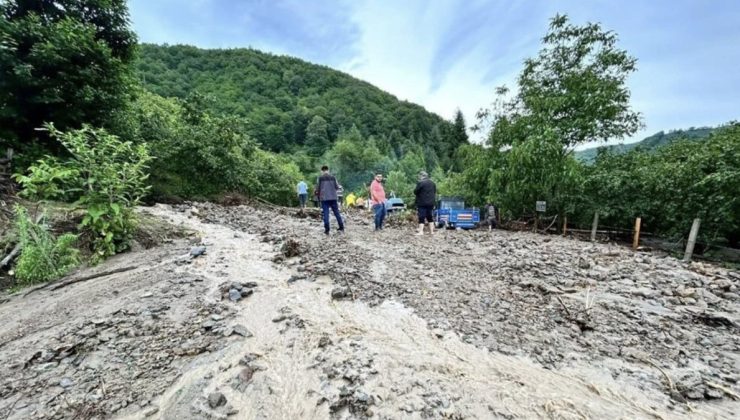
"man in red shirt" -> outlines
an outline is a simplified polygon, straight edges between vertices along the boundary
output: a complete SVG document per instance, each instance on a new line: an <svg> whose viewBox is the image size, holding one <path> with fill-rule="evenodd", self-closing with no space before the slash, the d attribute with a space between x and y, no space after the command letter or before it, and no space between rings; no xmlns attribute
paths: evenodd
<svg viewBox="0 0 740 420"><path fill-rule="evenodd" d="M382 230L384 220L386 213L386 206L385 208L386 197L382 183L383 176L379 173L377 173L370 186L370 195L372 207L375 217L375 231Z"/></svg>

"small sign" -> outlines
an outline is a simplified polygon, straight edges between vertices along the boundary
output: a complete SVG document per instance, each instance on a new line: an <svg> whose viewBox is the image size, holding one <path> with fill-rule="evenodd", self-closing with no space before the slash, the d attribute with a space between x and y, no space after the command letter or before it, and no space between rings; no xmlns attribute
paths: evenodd
<svg viewBox="0 0 740 420"><path fill-rule="evenodd" d="M536 201L536 211L538 212L542 212L542 213L546 212L546 201Z"/></svg>

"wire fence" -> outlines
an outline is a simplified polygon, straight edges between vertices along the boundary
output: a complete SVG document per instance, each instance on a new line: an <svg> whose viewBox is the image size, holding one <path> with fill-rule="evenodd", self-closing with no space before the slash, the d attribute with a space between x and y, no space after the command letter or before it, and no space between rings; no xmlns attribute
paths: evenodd
<svg viewBox="0 0 740 420"><path fill-rule="evenodd" d="M593 225L587 226L565 223L557 220L557 216L537 218L533 217L526 221L515 221L509 222L503 226L513 230L535 230L542 233L555 234L563 234L583 240L610 241L627 244L637 245L640 250L655 250L665 252L679 258L683 257L688 245L690 234L667 236L638 230L637 241L635 241L636 226L628 228L598 224L598 218L595 230ZM740 264L740 249L731 247L723 243L695 240L690 258L698 260L720 263ZM533 227L537 222L537 230Z"/></svg>

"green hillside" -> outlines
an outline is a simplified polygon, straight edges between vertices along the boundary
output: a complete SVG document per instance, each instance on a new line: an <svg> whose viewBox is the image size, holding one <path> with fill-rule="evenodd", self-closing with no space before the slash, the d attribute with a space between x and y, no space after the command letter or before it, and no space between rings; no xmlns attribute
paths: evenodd
<svg viewBox="0 0 740 420"><path fill-rule="evenodd" d="M293 151L299 146L306 145L307 126L318 116L326 122L329 143L334 142L341 130L357 126L364 137L388 138L390 143L397 143L404 139L430 146L443 158L452 154L454 142L449 123L420 106L400 100L370 84L328 67L309 63L293 57L275 55L250 49L201 49L190 46L163 46L144 44L139 47L139 58L135 65L138 76L145 88L160 96L185 98L194 91L213 97L212 106L217 113L246 117L249 122L249 134L269 150L276 152ZM309 145L315 157L325 151L331 144ZM397 148L401 145L391 144Z"/></svg>
<svg viewBox="0 0 740 420"><path fill-rule="evenodd" d="M672 143L679 139L700 140L706 139L716 129L708 127L695 128L693 127L686 130L677 130L666 133L661 131L642 140L634 143L595 147L575 152L575 157L583 162L590 163L594 161L600 149L604 149L619 154L625 153L638 147L649 151Z"/></svg>

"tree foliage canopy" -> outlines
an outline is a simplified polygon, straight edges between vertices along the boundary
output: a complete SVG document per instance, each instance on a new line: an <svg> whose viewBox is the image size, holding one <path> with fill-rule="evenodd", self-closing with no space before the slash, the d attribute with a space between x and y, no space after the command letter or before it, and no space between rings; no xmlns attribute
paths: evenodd
<svg viewBox="0 0 740 420"><path fill-rule="evenodd" d="M392 131L396 130L402 139L415 137L436 149L452 153L460 141L448 136L431 137L432 130L438 126L444 135L450 132L450 123L419 106L396 98L372 85L330 68L313 64L291 57L274 55L251 49L205 50L187 46L160 46L145 44L140 47L140 57L136 64L138 75L145 88L161 96L186 99L194 90L214 97L211 111L215 114L239 115L249 121L247 133L268 150L278 152L295 151L297 147L308 145L309 152L315 157L321 156L338 138L341 133L355 126L365 138L372 136L389 138ZM322 118L325 122L327 139L323 138L323 127L317 127ZM391 147L401 146L392 140ZM310 134L308 127L313 123Z"/></svg>
<svg viewBox="0 0 740 420"><path fill-rule="evenodd" d="M560 213L567 211L580 186L577 164L572 156L573 147L588 141L601 140L632 134L639 126L639 115L630 110L626 78L635 68L635 59L616 47L617 36L613 33L605 31L597 24L572 25L564 15L552 18L548 32L543 39L543 47L536 57L528 59L518 79L518 91L513 97L507 88L499 88L494 108L479 112L480 126L489 127L487 160L474 155L465 168L472 183L489 188L487 198L496 201L513 217L529 213L537 200L545 200Z"/></svg>
<svg viewBox="0 0 740 420"><path fill-rule="evenodd" d="M79 128L84 124L106 127L110 113L126 104L131 83L129 63L133 60L136 44L136 37L129 27L129 20L125 0L44 0L34 1L9 0L0 2L0 136L22 151L29 149L40 134L34 130L51 121L60 129ZM59 144L42 135L43 147L53 146L59 148Z"/></svg>

